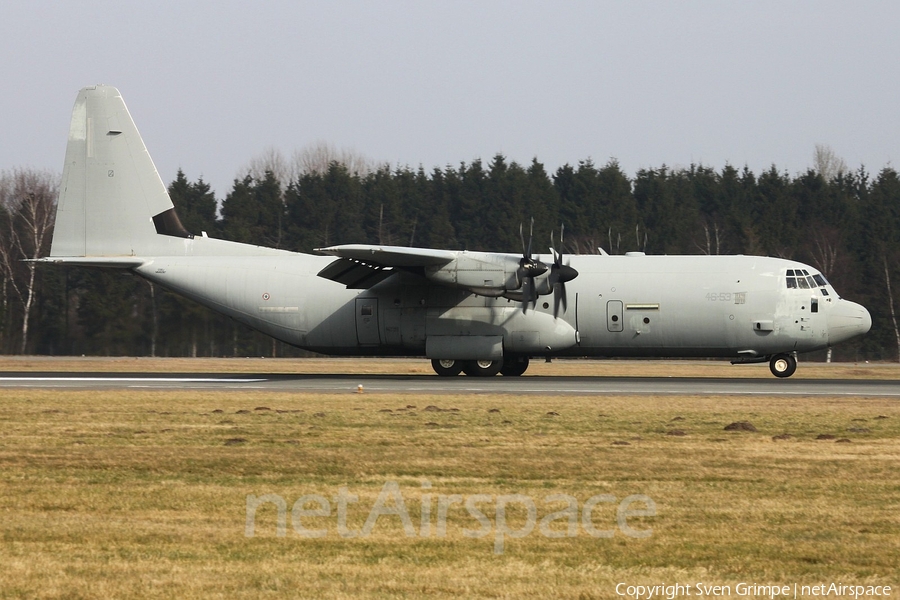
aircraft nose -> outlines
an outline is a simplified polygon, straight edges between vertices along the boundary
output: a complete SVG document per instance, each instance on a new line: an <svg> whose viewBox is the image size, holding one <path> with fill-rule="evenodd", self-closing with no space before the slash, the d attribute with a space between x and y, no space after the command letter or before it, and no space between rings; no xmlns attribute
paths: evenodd
<svg viewBox="0 0 900 600"><path fill-rule="evenodd" d="M827 316L829 344L833 344L864 334L870 330L872 322L871 317L866 308L859 304L841 299L832 307Z"/></svg>

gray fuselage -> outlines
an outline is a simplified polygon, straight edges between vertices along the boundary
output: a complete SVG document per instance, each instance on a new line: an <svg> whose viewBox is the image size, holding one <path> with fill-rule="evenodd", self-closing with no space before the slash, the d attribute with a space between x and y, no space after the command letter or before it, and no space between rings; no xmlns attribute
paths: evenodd
<svg viewBox="0 0 900 600"><path fill-rule="evenodd" d="M401 270L369 289L347 289L344 285L316 276L335 258L274 250L203 237L170 241L180 246L182 256L158 256L133 270L153 282L184 295L293 346L330 354L431 356L428 339L502 339L503 355L714 357L749 358L787 352L807 352L823 348L867 331L871 322L863 306L841 299L830 284L788 289L785 282L788 269L817 271L796 261L752 256L627 256L575 255L569 261L580 275L568 284L568 309L553 318L552 296L540 296L535 306L524 311L520 301L476 295L467 290L434 284L417 274Z"/></svg>

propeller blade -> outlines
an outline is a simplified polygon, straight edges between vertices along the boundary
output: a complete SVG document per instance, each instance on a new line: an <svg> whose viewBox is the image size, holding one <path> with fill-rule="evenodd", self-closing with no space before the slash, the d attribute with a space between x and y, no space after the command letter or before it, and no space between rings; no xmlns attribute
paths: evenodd
<svg viewBox="0 0 900 600"><path fill-rule="evenodd" d="M554 251L554 261L558 266L562 266L563 253L564 249L564 224L561 224L560 235L560 247L558 252Z"/></svg>
<svg viewBox="0 0 900 600"><path fill-rule="evenodd" d="M527 258L530 260L532 255L533 227L534 223L534 219L532 216L530 223L529 238L526 253Z"/></svg>
<svg viewBox="0 0 900 600"><path fill-rule="evenodd" d="M551 243L550 248L553 258L554 265L555 264L557 264L557 251L556 249L554 235L552 231L551 232Z"/></svg>
<svg viewBox="0 0 900 600"><path fill-rule="evenodd" d="M527 244L525 242L523 229L523 225L521 222L519 230L523 251L523 255L519 262L519 267L516 273L519 284L522 288L523 308L523 312L527 312L529 303L535 303L537 298L536 289L534 278L543 274L548 271L548 266L539 260L532 258L532 251L534 218L532 217L530 222L529 237Z"/></svg>
<svg viewBox="0 0 900 600"><path fill-rule="evenodd" d="M523 225L520 221L519 233L520 233L521 246L522 244L523 257L527 256L526 255L526 247L523 234Z"/></svg>
<svg viewBox="0 0 900 600"><path fill-rule="evenodd" d="M564 223L560 230L560 248L558 252L555 246L555 241L551 231L551 247L553 251L553 263L549 278L549 282L552 286L554 297L554 318L558 317L560 305L562 307L562 311L566 313L567 307L567 299L565 283L573 279L578 276L578 271L567 264L563 264L563 257Z"/></svg>
<svg viewBox="0 0 900 600"><path fill-rule="evenodd" d="M523 224L520 222L519 230L523 253L523 259L527 259L530 260L532 255L532 249L533 229L534 219L532 216L530 224L529 239L526 247L523 232Z"/></svg>
<svg viewBox="0 0 900 600"><path fill-rule="evenodd" d="M536 299L534 281L532 277L528 277L523 281L522 302L523 313L527 313L529 305L534 303Z"/></svg>
<svg viewBox="0 0 900 600"><path fill-rule="evenodd" d="M563 283L556 283L553 288L554 296L554 318L557 318L559 314L559 309L562 305L562 311L566 313L567 307L567 300L565 286Z"/></svg>

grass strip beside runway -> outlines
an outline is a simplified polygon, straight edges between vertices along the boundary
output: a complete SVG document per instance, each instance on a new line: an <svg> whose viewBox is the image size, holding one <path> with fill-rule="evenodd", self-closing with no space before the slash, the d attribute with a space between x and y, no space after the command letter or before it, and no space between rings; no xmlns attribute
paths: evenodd
<svg viewBox="0 0 900 600"><path fill-rule="evenodd" d="M376 375L435 375L429 360L422 358L183 358L5 356L0 358L0 372L146 373L295 374ZM538 357L532 360L525 376L661 377L759 378L773 379L767 363L732 365L726 360L649 360L554 359L550 364ZM838 363L808 362L801 355L798 369L791 379L861 379L900 380L900 363Z"/></svg>
<svg viewBox="0 0 900 600"><path fill-rule="evenodd" d="M555 597L614 598L616 584L704 583L876 583L900 585L900 520L900 408L895 401L871 398L584 397L244 393L9 390L0 403L0 537L0 597L386 597ZM368 536L341 537L336 511L341 488L359 500L346 506L346 528L359 532L387 485L402 497L413 528L411 536L398 514L381 514ZM532 499L538 523L524 538L507 534L497 554L497 503L500 496ZM328 499L330 516L300 515L302 528L326 532L321 538L302 537L293 526L291 506L304 494ZM627 525L650 536L641 538L625 536L616 518L619 502L634 494L653 500L656 516L629 516ZM286 534L278 537L274 504L258 508L253 536L247 537L247 496L278 495L287 503ZM447 507L444 536L437 531L439 497L476 498L490 529L484 537L465 536L484 527L460 502ZM542 534L540 520L568 506L547 496L575 498L575 537L568 537L568 518L558 518L546 529L563 537ZM505 519L510 532L523 531L528 521L526 504L510 502ZM586 501L598 497L589 525L613 537L592 537L581 522ZM734 422L749 422L757 431L724 430Z"/></svg>

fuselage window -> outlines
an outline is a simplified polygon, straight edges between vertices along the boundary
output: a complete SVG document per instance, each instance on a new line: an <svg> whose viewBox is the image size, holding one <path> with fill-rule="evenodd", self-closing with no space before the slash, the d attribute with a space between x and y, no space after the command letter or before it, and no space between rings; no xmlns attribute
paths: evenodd
<svg viewBox="0 0 900 600"><path fill-rule="evenodd" d="M811 312L813 313L817 313L818 311L818 299L812 297L811 302Z"/></svg>
<svg viewBox="0 0 900 600"><path fill-rule="evenodd" d="M827 289L823 287L823 288L820 289L820 291L824 297L829 295Z"/></svg>

